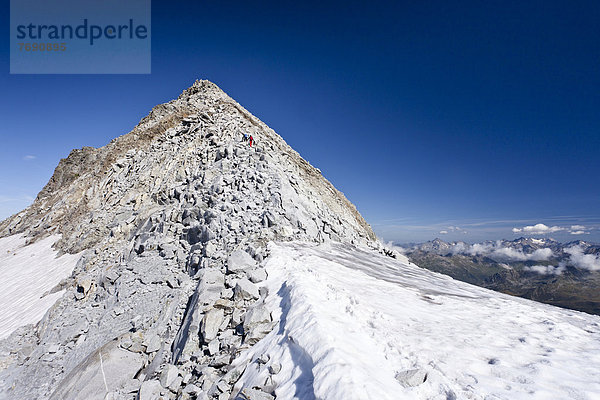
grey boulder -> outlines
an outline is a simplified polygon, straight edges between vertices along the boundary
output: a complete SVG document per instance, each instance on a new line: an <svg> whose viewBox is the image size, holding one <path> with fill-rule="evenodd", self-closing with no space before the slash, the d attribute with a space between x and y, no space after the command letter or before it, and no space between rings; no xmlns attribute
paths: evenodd
<svg viewBox="0 0 600 400"><path fill-rule="evenodd" d="M238 301L241 300L254 300L259 298L260 296L258 287L246 278L243 278L238 280L234 288L234 300Z"/></svg>
<svg viewBox="0 0 600 400"><path fill-rule="evenodd" d="M139 400L155 400L159 398L162 388L161 383L157 380L150 380L142 383L142 384L139 390L138 397Z"/></svg>
<svg viewBox="0 0 600 400"><path fill-rule="evenodd" d="M223 322L224 318L224 313L223 309L210 309L204 316L201 323L200 332L204 342L208 343L215 339L220 327Z"/></svg>
<svg viewBox="0 0 600 400"><path fill-rule="evenodd" d="M395 378L402 386L407 387L414 387L419 385L423 383L427 380L427 372L423 370L419 369L412 369L410 370L402 371L396 374Z"/></svg>
<svg viewBox="0 0 600 400"><path fill-rule="evenodd" d="M235 250L227 259L227 273L238 273L252 268L256 266L256 262L249 254L244 251L240 250Z"/></svg>

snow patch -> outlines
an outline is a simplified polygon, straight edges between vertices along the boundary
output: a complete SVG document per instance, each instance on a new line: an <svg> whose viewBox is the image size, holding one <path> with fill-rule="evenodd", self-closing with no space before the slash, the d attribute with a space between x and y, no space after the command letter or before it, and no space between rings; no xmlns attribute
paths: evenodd
<svg viewBox="0 0 600 400"><path fill-rule="evenodd" d="M56 286L60 281L71 273L81 255L75 255L66 254L57 258L57 252L51 246L61 237L56 235L43 239L25 247L26 239L21 235L14 235L0 239L0 339L7 337L18 327L38 322L46 312L64 292L64 290L42 297L42 295Z"/></svg>

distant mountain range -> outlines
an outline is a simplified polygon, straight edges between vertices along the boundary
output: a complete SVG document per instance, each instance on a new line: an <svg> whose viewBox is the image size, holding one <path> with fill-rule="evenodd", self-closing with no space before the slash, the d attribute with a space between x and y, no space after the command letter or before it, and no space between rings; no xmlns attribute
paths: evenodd
<svg viewBox="0 0 600 400"><path fill-rule="evenodd" d="M502 240L470 244L463 242L446 242L440 239L406 247L405 253L411 261L423 268L448 275L459 280L508 294L562 307L600 315L600 245L578 240L566 243L561 243L551 239L522 238L510 241Z"/></svg>

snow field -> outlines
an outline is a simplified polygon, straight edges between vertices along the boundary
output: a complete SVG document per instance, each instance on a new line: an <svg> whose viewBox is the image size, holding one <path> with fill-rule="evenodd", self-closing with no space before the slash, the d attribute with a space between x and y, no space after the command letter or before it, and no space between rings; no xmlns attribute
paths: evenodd
<svg viewBox="0 0 600 400"><path fill-rule="evenodd" d="M14 235L0 239L0 339L7 337L18 327L38 322L46 312L65 291L61 291L41 297L47 292L56 286L60 281L71 273L80 256L67 254L56 258L57 252L52 248L52 244L58 240L59 236L51 236L25 247L26 239L21 235Z"/></svg>
<svg viewBox="0 0 600 400"><path fill-rule="evenodd" d="M278 398L324 399L600 399L600 317L558 308L478 288L372 252L338 245L272 244L266 262L269 292L266 302L275 317L280 316L280 322L271 333L249 351L246 357L253 360L238 383L238 387L250 387L274 381ZM425 382L412 386L396 379L396 374L416 370L427 374ZM279 373L271 374L268 368L279 363L283 367ZM269 358L264 365L258 358L264 354Z"/></svg>

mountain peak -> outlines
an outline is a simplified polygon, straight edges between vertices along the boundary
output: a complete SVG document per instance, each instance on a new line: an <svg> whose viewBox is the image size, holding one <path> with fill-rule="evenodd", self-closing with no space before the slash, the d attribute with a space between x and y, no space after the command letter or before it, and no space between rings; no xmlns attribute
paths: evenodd
<svg viewBox="0 0 600 400"><path fill-rule="evenodd" d="M59 245L64 251L75 252L94 246L106 238L129 240L153 213L165 208L160 199L164 194L177 190L186 191L198 184L207 189L217 180L225 178L221 185L228 187L239 202L248 196L249 192L239 193L240 187L231 188L233 179L256 184L254 195L279 198L266 207L277 204L276 214L297 210L299 215L287 215L288 232L296 230L304 239L345 241L360 238L369 241L375 239L375 235L353 205L322 176L320 172L303 159L278 135L227 95L215 84L206 80L198 80L175 100L157 106L130 132L97 149L89 147L72 151L68 157L61 160L48 184L42 190L32 206L0 224L0 237L21 232L34 240L52 231L64 235ZM247 176L234 178L231 167L250 171ZM243 134L252 135L255 142L252 146L242 140ZM183 201L176 201L176 207L194 207ZM128 214L126 228L118 215ZM223 197L221 193L210 193L211 196ZM254 210L261 215L269 210ZM169 202L176 200L169 193ZM281 208L284 202L288 211Z"/></svg>
<svg viewBox="0 0 600 400"><path fill-rule="evenodd" d="M225 95L224 91L223 91L214 83L208 80L201 79L197 79L191 86L183 91L179 98L183 98L191 96L198 93L207 94L211 94L220 93Z"/></svg>

